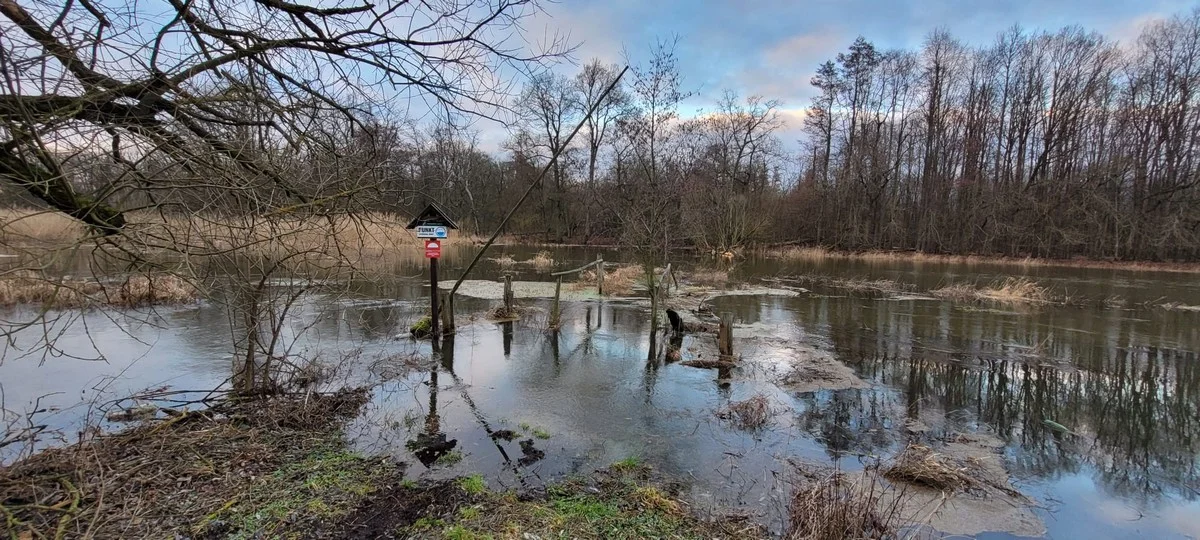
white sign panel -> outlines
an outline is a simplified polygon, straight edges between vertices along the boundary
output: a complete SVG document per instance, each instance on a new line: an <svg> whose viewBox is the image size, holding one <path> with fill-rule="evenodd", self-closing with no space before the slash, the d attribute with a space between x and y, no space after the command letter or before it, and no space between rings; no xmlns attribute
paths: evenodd
<svg viewBox="0 0 1200 540"><path fill-rule="evenodd" d="M418 226L416 236L419 238L447 238L448 234L447 228L443 226Z"/></svg>

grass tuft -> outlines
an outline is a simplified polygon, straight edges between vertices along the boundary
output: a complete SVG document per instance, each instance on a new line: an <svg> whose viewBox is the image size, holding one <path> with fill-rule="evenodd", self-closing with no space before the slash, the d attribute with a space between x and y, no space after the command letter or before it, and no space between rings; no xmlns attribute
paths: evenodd
<svg viewBox="0 0 1200 540"><path fill-rule="evenodd" d="M768 399L763 394L757 394L743 401L731 403L728 407L718 412L718 417L731 421L737 428L748 430L757 430L765 426L769 421L771 412Z"/></svg>
<svg viewBox="0 0 1200 540"><path fill-rule="evenodd" d="M836 472L822 478L814 478L801 482L794 490L789 507L790 526L785 537L791 540L840 540L848 538L890 538L894 536L900 521L900 509L897 502L885 503L884 496L889 489L880 481L878 467L871 467L859 474L852 475Z"/></svg>
<svg viewBox="0 0 1200 540"><path fill-rule="evenodd" d="M484 493L486 490L486 484L482 475L478 474L462 477L457 480L458 487L468 494L476 495Z"/></svg>
<svg viewBox="0 0 1200 540"><path fill-rule="evenodd" d="M972 485L973 481L966 468L958 466L951 461L935 453L927 446L911 443L884 472L884 478L932 488L947 492L952 492L968 488Z"/></svg>

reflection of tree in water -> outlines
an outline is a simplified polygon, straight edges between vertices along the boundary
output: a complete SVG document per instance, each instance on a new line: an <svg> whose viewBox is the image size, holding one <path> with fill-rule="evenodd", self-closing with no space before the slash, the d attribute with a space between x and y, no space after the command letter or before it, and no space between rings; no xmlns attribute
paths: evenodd
<svg viewBox="0 0 1200 540"><path fill-rule="evenodd" d="M804 394L797 398L805 405L797 416L798 426L811 434L824 444L829 455L836 458L846 455L860 455L875 454L893 444L893 435L889 428L894 425L893 418L899 404L887 402L896 400L894 394L853 389L836 391L823 391Z"/></svg>
<svg viewBox="0 0 1200 540"><path fill-rule="evenodd" d="M831 338L838 358L853 367L860 376L881 382L893 389L833 392L828 398L806 397L809 407L801 416L807 430L824 438L831 452L868 452L888 443L876 434L889 420L922 419L921 412L938 412L946 424L962 423L964 415L985 423L1015 449L1010 465L1017 476L1051 476L1078 471L1083 464L1095 470L1101 482L1117 495L1138 499L1177 494L1194 499L1200 478L1194 457L1200 449L1197 431L1199 369L1195 353L1136 344L1128 328L1099 334L1048 329L1034 324L1003 325L981 322L971 331L957 331L955 317L946 316L923 328L913 324L914 317L890 317L880 321L879 332L868 330L851 321L868 314L859 312L855 317L831 317ZM1060 423L1081 435L1061 434L1046 426L1045 419ZM943 339L920 339L931 327L941 330ZM1012 344L1037 343L1035 347L1014 348Z"/></svg>

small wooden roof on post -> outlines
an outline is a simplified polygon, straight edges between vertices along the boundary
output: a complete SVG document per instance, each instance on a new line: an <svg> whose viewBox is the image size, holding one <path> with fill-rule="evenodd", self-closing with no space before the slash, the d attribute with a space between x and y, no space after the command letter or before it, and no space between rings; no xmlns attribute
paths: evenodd
<svg viewBox="0 0 1200 540"><path fill-rule="evenodd" d="M455 230L459 228L455 222L451 219L442 207L436 203L431 202L405 227L408 229L415 229L420 226L443 226Z"/></svg>

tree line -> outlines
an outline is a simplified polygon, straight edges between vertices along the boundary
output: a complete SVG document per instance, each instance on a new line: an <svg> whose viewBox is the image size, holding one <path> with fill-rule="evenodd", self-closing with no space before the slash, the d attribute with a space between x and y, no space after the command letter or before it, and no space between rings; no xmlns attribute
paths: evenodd
<svg viewBox="0 0 1200 540"><path fill-rule="evenodd" d="M474 27L513 31L531 2L506 2L484 13L453 9L455 55L445 55L445 43L420 35L395 33L393 22L414 19L449 24L425 7L394 13L369 6L323 9L267 1L221 18L224 3L211 0L191 7L171 3L161 32L143 32L147 20L127 13L125 40L104 40L114 22L70 3L61 13L37 3L30 12L8 1L2 63L8 89L0 99L1 166L9 196L59 209L105 232L119 231L127 210L260 214L413 213L433 199L448 207L473 232L491 232L554 154L559 154L532 200L507 226L506 234L547 242L620 243L662 253L683 245L722 250L765 244L798 243L853 250L874 249L1023 256L1167 260L1200 257L1200 178L1195 157L1200 128L1200 9L1147 25L1127 44L1078 27L1032 32L1013 26L985 45L970 46L938 29L916 50L883 50L862 36L815 71L799 149L781 140L785 125L779 100L725 92L699 114L682 114L689 92L670 41L660 42L597 104L621 68L592 59L572 74L545 69L570 51L567 42L530 52L475 40ZM483 116L506 123L509 135L499 152L482 150L475 122ZM527 75L513 88L490 76L514 71ZM187 46L171 53L162 36L175 32ZM411 115L412 98L422 98L431 113ZM579 121L584 127L573 141L566 138Z"/></svg>
<svg viewBox="0 0 1200 540"><path fill-rule="evenodd" d="M647 65L637 66L570 146L562 140L618 69L592 60L574 76L541 75L527 84L512 105L517 118L502 156L489 156L451 129L436 133L425 147L434 157L451 148L456 158L418 169L431 197L448 202L477 228L489 229L552 153L565 151L540 189L540 200L518 216L510 232L546 241L686 245L724 250L758 244L799 243L853 250L874 249L1019 256L1191 261L1200 256L1200 175L1196 158L1200 127L1200 10L1147 25L1132 43L1121 43L1075 26L1035 33L1013 26L983 46L969 46L942 30L933 31L918 50L882 50L861 36L835 58L819 65L811 81L816 94L805 114L799 156L779 140L783 124L779 101L726 93L707 111L684 119L679 104L688 97L669 42L657 45Z"/></svg>

